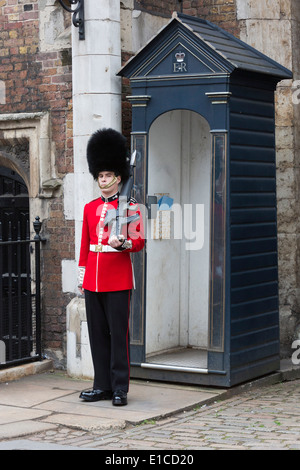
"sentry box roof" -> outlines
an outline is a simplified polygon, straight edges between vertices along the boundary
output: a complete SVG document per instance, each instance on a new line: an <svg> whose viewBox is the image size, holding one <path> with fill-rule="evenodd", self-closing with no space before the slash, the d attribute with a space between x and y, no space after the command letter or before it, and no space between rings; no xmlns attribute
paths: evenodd
<svg viewBox="0 0 300 470"><path fill-rule="evenodd" d="M180 66L180 53L184 58L185 64L188 57L188 67L182 72L187 75L196 74L210 74L231 73L237 70L259 73L275 77L279 79L292 79L292 74L289 70L226 31L206 20L178 13L174 13L171 21L132 58L127 63L118 74L133 79L139 77L151 77L168 74L168 64L170 75L174 72L173 55L178 53L178 66ZM144 61L147 54L149 55L149 60Z"/></svg>

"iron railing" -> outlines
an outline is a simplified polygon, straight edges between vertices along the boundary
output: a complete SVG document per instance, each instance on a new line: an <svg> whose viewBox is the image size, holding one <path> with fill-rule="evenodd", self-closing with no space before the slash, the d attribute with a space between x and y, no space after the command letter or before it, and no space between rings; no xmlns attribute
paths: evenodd
<svg viewBox="0 0 300 470"><path fill-rule="evenodd" d="M40 274L40 251L42 239L40 235L41 225L40 220L37 216L33 223L35 234L34 238L30 240L29 228L28 224L25 239L21 239L21 227L18 223L16 240L12 240L12 231L11 222L8 223L8 233L7 240L2 239L2 225L0 221L0 368L42 359L41 322L41 297Z"/></svg>

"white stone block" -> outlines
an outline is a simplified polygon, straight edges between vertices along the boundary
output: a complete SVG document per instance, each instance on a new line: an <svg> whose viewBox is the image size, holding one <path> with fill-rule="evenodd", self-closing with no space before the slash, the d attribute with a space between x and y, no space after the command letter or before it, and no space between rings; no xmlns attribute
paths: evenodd
<svg viewBox="0 0 300 470"><path fill-rule="evenodd" d="M92 54L93 55L103 54L120 56L120 23L108 20L102 21L99 20L91 22L85 22L85 41L79 41L73 55L74 57L79 56Z"/></svg>
<svg viewBox="0 0 300 470"><path fill-rule="evenodd" d="M132 51L132 13L130 9L121 9L121 41L121 46L122 50L130 52Z"/></svg>
<svg viewBox="0 0 300 470"><path fill-rule="evenodd" d="M292 69L292 58L291 54L292 50L291 29L291 22L288 20L246 20L246 29L241 35L241 39L250 45L287 68Z"/></svg>
<svg viewBox="0 0 300 470"><path fill-rule="evenodd" d="M293 149L294 147L294 139L293 128L284 126L280 127L276 126L276 148L279 149Z"/></svg>
<svg viewBox="0 0 300 470"><path fill-rule="evenodd" d="M69 375L73 376L77 376L78 374L78 362L79 362L76 358L76 335L75 333L71 331L67 331L67 371Z"/></svg>
<svg viewBox="0 0 300 470"><path fill-rule="evenodd" d="M89 342L85 310L84 299L74 298L67 307L67 371L69 375L81 378L86 378L93 379L93 368Z"/></svg>
<svg viewBox="0 0 300 470"><path fill-rule="evenodd" d="M85 21L92 21L96 18L99 20L108 19L108 18L114 21L120 21L120 0L90 0L85 3Z"/></svg>
<svg viewBox="0 0 300 470"><path fill-rule="evenodd" d="M77 265L75 261L76 260L62 260L62 291L66 293L68 292L75 293L77 292Z"/></svg>
<svg viewBox="0 0 300 470"><path fill-rule="evenodd" d="M81 325L81 360L82 376L88 378L93 378L94 374L94 372L91 353L90 346L88 331L87 322L82 320Z"/></svg>
<svg viewBox="0 0 300 470"><path fill-rule="evenodd" d="M73 128L76 135L80 132L83 135L90 135L95 130L105 127L113 127L117 130L121 130L121 103L119 95L109 94L102 95L96 94L77 94L79 95L74 95L73 100L74 107L78 110L74 115Z"/></svg>
<svg viewBox="0 0 300 470"><path fill-rule="evenodd" d="M134 10L132 16L132 51L136 53L139 49L145 46L147 42L155 36L159 31L162 28L170 21L170 18L164 18L139 11Z"/></svg>
<svg viewBox="0 0 300 470"><path fill-rule="evenodd" d="M295 173L293 168L285 168L284 171L277 171L277 198L280 199L293 199L295 192L295 188L296 184L295 179Z"/></svg>
<svg viewBox="0 0 300 470"><path fill-rule="evenodd" d="M54 0L48 1L45 5L45 1L39 3L39 22L40 20L39 37L40 41L39 44L40 52L47 52L60 51L70 47L71 43L71 27L65 28L64 15L63 8Z"/></svg>
<svg viewBox="0 0 300 470"><path fill-rule="evenodd" d="M236 0L237 10L237 20L246 19L280 19L281 11L281 0Z"/></svg>
<svg viewBox="0 0 300 470"><path fill-rule="evenodd" d="M75 57L73 60L73 74L76 79L76 86L74 86L74 94L86 94L87 89L90 93L106 94L105 93L121 94L121 78L117 76L117 74L121 67L120 57L111 55L87 55L80 57Z"/></svg>
<svg viewBox="0 0 300 470"><path fill-rule="evenodd" d="M74 173L70 173L65 176L65 177L63 181L64 183L64 211L65 219L68 220L73 220L74 218Z"/></svg>

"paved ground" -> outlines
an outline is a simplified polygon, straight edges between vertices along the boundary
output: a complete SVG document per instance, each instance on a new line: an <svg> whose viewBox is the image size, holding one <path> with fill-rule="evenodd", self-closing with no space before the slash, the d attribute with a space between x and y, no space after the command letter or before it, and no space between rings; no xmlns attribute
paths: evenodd
<svg viewBox="0 0 300 470"><path fill-rule="evenodd" d="M88 448L112 450L195 450L199 449L274 450L300 450L300 380L262 388L224 401L182 412L162 421L149 421L144 424L119 430L114 430L89 432L71 429L63 426L56 430L50 430L38 435L31 436L30 440L34 442L43 442Z"/></svg>
<svg viewBox="0 0 300 470"><path fill-rule="evenodd" d="M284 376L274 375L239 388L233 392L195 387L152 383L137 381L132 383L130 401L127 407L112 407L110 402L100 402L92 404L83 403L78 400L78 391L90 383L70 379L61 374L47 372L42 374L0 384L0 450L11 449L53 450L60 449L117 451L115 450L188 451L203 449L212 450L234 449L239 450L300 450L300 381L299 373L284 377L293 380L281 381Z"/></svg>

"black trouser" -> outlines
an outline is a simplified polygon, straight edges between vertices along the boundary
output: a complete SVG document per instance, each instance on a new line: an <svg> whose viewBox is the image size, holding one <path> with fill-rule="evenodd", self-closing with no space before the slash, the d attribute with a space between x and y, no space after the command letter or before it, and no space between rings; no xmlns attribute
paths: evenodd
<svg viewBox="0 0 300 470"><path fill-rule="evenodd" d="M131 291L127 290L123 291L107 292L93 292L85 290L85 298L89 337L94 369L94 389L98 389L106 391L113 390L111 391L122 390L128 393L130 370L129 347L129 322L130 300Z"/></svg>

